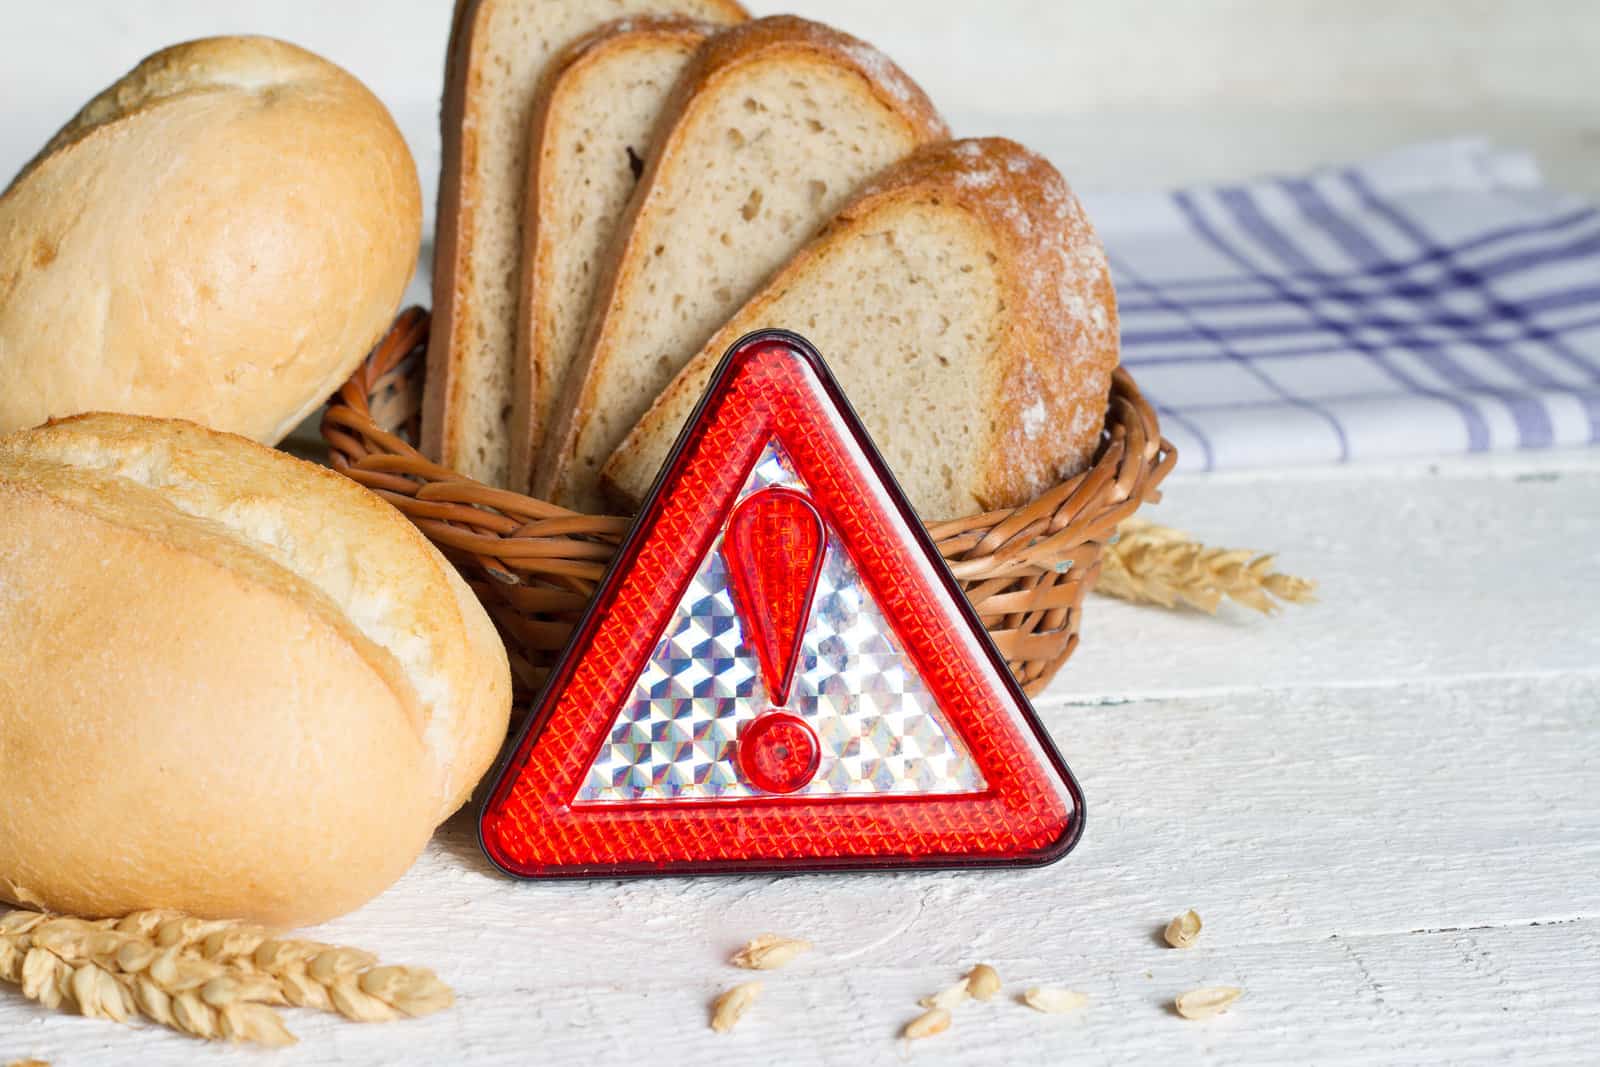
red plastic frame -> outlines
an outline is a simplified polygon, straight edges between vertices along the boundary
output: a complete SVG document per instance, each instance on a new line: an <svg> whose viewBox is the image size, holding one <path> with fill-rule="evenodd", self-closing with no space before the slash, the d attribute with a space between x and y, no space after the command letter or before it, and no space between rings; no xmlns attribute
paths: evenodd
<svg viewBox="0 0 1600 1067"><path fill-rule="evenodd" d="M718 368L526 725L504 759L479 814L479 842L494 865L518 877L582 877L825 869L893 869L1039 865L1062 858L1081 836L1085 816L1082 792L821 359L804 339L785 331L762 331L737 341ZM778 796L575 805L572 798L689 582L733 511L737 495L769 440L782 444L827 525L837 534L954 729L963 737L987 784L981 792L955 795Z"/></svg>

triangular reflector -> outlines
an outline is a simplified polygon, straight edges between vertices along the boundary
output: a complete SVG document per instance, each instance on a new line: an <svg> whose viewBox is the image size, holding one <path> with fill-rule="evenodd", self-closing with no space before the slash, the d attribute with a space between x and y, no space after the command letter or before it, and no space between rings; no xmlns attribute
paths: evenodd
<svg viewBox="0 0 1600 1067"><path fill-rule="evenodd" d="M763 330L736 343L717 371L483 805L479 837L490 860L514 876L537 877L783 870L1032 865L1059 859L1075 844L1084 824L1081 792L817 353L795 334Z"/></svg>

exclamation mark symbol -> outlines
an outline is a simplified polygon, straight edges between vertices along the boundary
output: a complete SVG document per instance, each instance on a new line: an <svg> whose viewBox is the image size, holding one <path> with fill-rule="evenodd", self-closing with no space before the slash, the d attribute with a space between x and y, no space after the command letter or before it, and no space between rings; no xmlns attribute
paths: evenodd
<svg viewBox="0 0 1600 1067"><path fill-rule="evenodd" d="M807 496L792 489L772 487L753 494L737 506L729 520L724 539L724 552L730 575L731 592L747 638L757 655L764 687L773 708L746 725L737 742L739 764L752 784L766 791L790 794L813 779L820 761L820 745L813 729L797 716L778 710L788 703L822 563L824 532L822 518Z"/></svg>

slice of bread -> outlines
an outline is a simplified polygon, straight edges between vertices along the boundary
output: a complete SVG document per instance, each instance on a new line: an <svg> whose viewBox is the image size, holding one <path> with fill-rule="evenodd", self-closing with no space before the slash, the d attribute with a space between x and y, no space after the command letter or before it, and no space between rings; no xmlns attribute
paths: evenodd
<svg viewBox="0 0 1600 1067"><path fill-rule="evenodd" d="M448 55L442 121L443 153L433 280L434 321L430 335L422 444L429 456L471 477L495 485L506 485L522 238L521 216L526 196L527 139L538 81L551 55L604 22L628 15L679 14L719 23L739 22L746 16L736 0L457 0Z"/></svg>
<svg viewBox="0 0 1600 1067"><path fill-rule="evenodd" d="M638 505L727 348L747 331L773 326L795 330L817 344L919 515L933 521L1022 504L1091 461L1100 438L1112 372L1118 361L1118 330L1114 295L1102 247L1066 183L1048 162L1011 141L988 139L947 143L924 149L861 191L825 229L703 346L611 457L604 470L607 491L626 504Z"/></svg>
<svg viewBox="0 0 1600 1067"><path fill-rule="evenodd" d="M536 101L530 137L528 195L524 218L524 254L511 431L510 486L524 492L530 484L533 460L542 441L556 391L582 337L602 258L648 154L650 137L672 87L698 47L715 28L710 24L681 18L659 17L610 22L562 51L549 63Z"/></svg>
<svg viewBox="0 0 1600 1067"><path fill-rule="evenodd" d="M599 468L650 403L714 330L819 228L863 181L947 132L924 94L881 54L845 34L794 17L773 17L738 26L706 41L675 88L593 301L593 317L556 403L557 417L539 458L535 493L582 511L600 509Z"/></svg>

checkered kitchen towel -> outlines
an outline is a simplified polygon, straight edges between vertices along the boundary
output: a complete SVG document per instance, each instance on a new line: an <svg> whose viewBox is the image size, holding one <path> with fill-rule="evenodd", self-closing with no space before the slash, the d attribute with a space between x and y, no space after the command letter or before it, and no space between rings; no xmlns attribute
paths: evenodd
<svg viewBox="0 0 1600 1067"><path fill-rule="evenodd" d="M1084 196L1109 252L1121 310L1124 361L1157 407L1187 469L1216 469L1600 443L1600 211L1544 185L1532 158L1476 140L1406 148L1358 166L1291 178L1165 194Z"/></svg>

